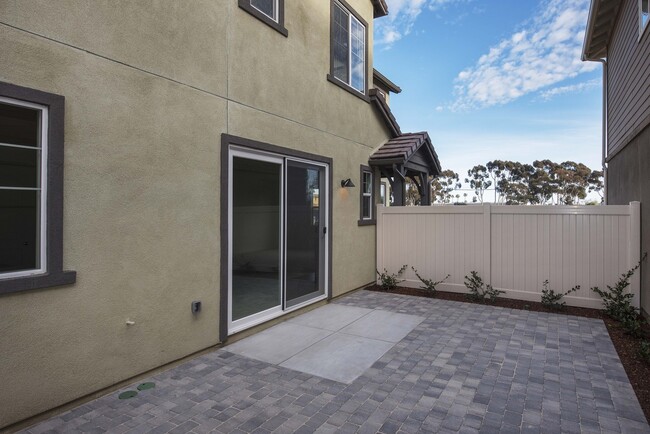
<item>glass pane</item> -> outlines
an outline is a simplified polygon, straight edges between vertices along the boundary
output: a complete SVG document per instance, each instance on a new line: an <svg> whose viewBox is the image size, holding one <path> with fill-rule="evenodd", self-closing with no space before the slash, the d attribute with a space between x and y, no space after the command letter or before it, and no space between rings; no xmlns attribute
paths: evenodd
<svg viewBox="0 0 650 434"><path fill-rule="evenodd" d="M276 20L275 7L275 0L251 0L251 5L260 11L274 20Z"/></svg>
<svg viewBox="0 0 650 434"><path fill-rule="evenodd" d="M39 179L40 169L39 171L40 150L36 149L18 148L0 145L0 187L22 187L35 188L39 187Z"/></svg>
<svg viewBox="0 0 650 434"><path fill-rule="evenodd" d="M36 191L6 190L0 189L0 273L35 269L40 267L40 240L39 231L40 221L39 214L40 210L39 205L40 193Z"/></svg>
<svg viewBox="0 0 650 434"><path fill-rule="evenodd" d="M355 17L351 17L351 37L352 48L351 52L352 72L352 77L351 86L360 91L365 92L365 28Z"/></svg>
<svg viewBox="0 0 650 434"><path fill-rule="evenodd" d="M324 287L321 283L322 276L321 269L322 250L324 245L321 241L323 238L321 224L323 213L320 194L323 182L322 169L305 164L289 162L287 169L287 207L286 218L287 222L286 247L286 298L288 306L297 304L324 293Z"/></svg>
<svg viewBox="0 0 650 434"><path fill-rule="evenodd" d="M642 29L643 27L644 29L648 22L649 18L650 1L648 0L643 0L642 3L642 10L641 14L642 24Z"/></svg>
<svg viewBox="0 0 650 434"><path fill-rule="evenodd" d="M349 23L349 13L335 3L334 12L334 31L332 45L333 43L333 60L334 76L346 83L349 83L349 31L348 27Z"/></svg>
<svg viewBox="0 0 650 434"><path fill-rule="evenodd" d="M368 194L370 194L372 190L372 178L371 173L365 172L363 172L362 188L362 192Z"/></svg>
<svg viewBox="0 0 650 434"><path fill-rule="evenodd" d="M371 218L371 213L370 209L371 205L371 197L369 196L363 196L362 199L362 217L365 218Z"/></svg>
<svg viewBox="0 0 650 434"><path fill-rule="evenodd" d="M0 103L0 143L6 143L27 146L39 147L39 142L38 138L40 113L38 110L15 106L3 103Z"/></svg>
<svg viewBox="0 0 650 434"><path fill-rule="evenodd" d="M233 187L232 262L232 320L234 321L280 305L281 301L281 268L280 245L281 203L281 168L279 164L236 157L233 160Z"/></svg>

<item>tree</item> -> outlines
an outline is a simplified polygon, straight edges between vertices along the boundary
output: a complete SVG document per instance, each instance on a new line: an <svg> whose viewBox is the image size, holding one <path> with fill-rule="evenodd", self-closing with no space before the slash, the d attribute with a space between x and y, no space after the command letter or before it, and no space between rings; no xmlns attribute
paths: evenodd
<svg viewBox="0 0 650 434"><path fill-rule="evenodd" d="M588 179L588 191L597 193L601 199L602 203L604 196L604 179L602 171L592 171Z"/></svg>
<svg viewBox="0 0 650 434"><path fill-rule="evenodd" d="M501 199L499 196L500 192L499 182L503 179L503 172L505 169L505 165L503 161L499 160L495 160L487 163L486 166L487 171L492 181L491 181L495 188L494 197L494 203L499 203Z"/></svg>
<svg viewBox="0 0 650 434"><path fill-rule="evenodd" d="M485 191L492 185L492 181L490 179L490 174L486 166L480 165L476 165L471 169L467 171L468 176L465 180L474 191L477 199L481 204L485 200L483 199ZM477 202L474 199L473 202Z"/></svg>
<svg viewBox="0 0 650 434"><path fill-rule="evenodd" d="M432 199L439 203L449 203L453 200L452 193L453 191L461 187L461 183L459 181L459 175L452 170L445 170L431 182L431 195Z"/></svg>

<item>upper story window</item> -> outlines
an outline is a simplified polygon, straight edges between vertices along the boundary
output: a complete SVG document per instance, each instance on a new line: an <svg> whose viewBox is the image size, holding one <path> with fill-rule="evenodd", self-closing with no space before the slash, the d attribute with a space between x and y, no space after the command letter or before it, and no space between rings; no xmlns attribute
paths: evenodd
<svg viewBox="0 0 650 434"><path fill-rule="evenodd" d="M273 20L277 22L278 20L277 16L277 12L278 0L250 0L251 5L258 10Z"/></svg>
<svg viewBox="0 0 650 434"><path fill-rule="evenodd" d="M76 277L75 271L62 271L63 149L63 97L0 82L0 294L73 283Z"/></svg>
<svg viewBox="0 0 650 434"><path fill-rule="evenodd" d="M639 0L639 19L640 31L639 36L642 37L643 33L648 26L648 22L650 21L650 0Z"/></svg>
<svg viewBox="0 0 650 434"><path fill-rule="evenodd" d="M366 96L367 92L367 24L342 0L332 0L331 17L331 74L330 81L345 85L346 90Z"/></svg>
<svg viewBox="0 0 650 434"><path fill-rule="evenodd" d="M288 36L288 32L284 25L284 0L238 0L239 7L266 24L273 28L284 36Z"/></svg>

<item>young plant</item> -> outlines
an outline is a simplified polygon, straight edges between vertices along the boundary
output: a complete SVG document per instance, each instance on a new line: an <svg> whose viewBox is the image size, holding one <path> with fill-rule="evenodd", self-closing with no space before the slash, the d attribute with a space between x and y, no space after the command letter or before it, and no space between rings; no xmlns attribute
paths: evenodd
<svg viewBox="0 0 650 434"><path fill-rule="evenodd" d="M643 340L640 344L638 350L638 354L641 359L646 363L650 363L650 342Z"/></svg>
<svg viewBox="0 0 650 434"><path fill-rule="evenodd" d="M575 286L565 293L559 292L549 288L549 281L545 280L543 283L544 289L542 290L541 301L542 305L550 309L557 310L563 309L566 305L565 301L561 301L563 297L580 289L580 285Z"/></svg>
<svg viewBox="0 0 650 434"><path fill-rule="evenodd" d="M630 279L646 257L646 253L636 266L621 275L621 276L614 286L607 285L607 290L601 290L598 286L590 289L602 298L604 305L604 310L606 314L622 323L627 320L638 317L637 309L631 304L634 294L625 292L630 284Z"/></svg>
<svg viewBox="0 0 650 434"><path fill-rule="evenodd" d="M396 288L398 284L404 281L399 279L408 266L404 264L398 271L397 273L389 273L385 267L382 274L377 269L376 271L380 281L380 285L382 289L387 290L391 290Z"/></svg>
<svg viewBox="0 0 650 434"><path fill-rule="evenodd" d="M435 296L436 290L436 286L440 284L445 282L450 276L448 273L445 278L439 281L433 281L432 279L428 279L421 277L418 273L417 269L411 267L418 278L424 286L420 287Z"/></svg>
<svg viewBox="0 0 650 434"><path fill-rule="evenodd" d="M506 292L495 289L489 284L485 285L481 278L476 271L471 271L469 276L465 275L465 286L471 291L467 296L470 300L484 302L494 303L497 299L499 294Z"/></svg>

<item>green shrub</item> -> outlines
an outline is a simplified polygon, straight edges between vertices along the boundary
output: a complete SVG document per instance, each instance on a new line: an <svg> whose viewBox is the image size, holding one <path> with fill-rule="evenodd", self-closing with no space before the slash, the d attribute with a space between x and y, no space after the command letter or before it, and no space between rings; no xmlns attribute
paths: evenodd
<svg viewBox="0 0 650 434"><path fill-rule="evenodd" d="M634 294L625 292L630 284L630 279L640 266L642 261L646 258L647 254L644 254L640 262L621 276L614 286L607 285L607 290L601 290L598 286L590 289L602 298L604 305L604 310L607 315L620 322L631 321L631 318L638 318L638 313L636 308L631 304Z"/></svg>
<svg viewBox="0 0 650 434"><path fill-rule="evenodd" d="M428 279L424 278L419 275L417 270L413 267L411 267L418 278L424 286L420 287L435 296L436 290L436 286L440 284L445 282L450 276L448 273L445 278L439 281L433 281L432 279Z"/></svg>
<svg viewBox="0 0 650 434"><path fill-rule="evenodd" d="M470 300L484 302L489 302L494 303L497 299L499 294L506 292L504 291L494 289L490 284L486 285L476 271L471 271L469 276L465 275L465 286L471 291L467 296Z"/></svg>
<svg viewBox="0 0 650 434"><path fill-rule="evenodd" d="M382 274L377 269L376 271L380 281L380 285L382 289L387 290L391 290L396 288L399 283L404 281L399 279L399 278L407 268L407 265L403 265L397 273L389 273L385 267Z"/></svg>
<svg viewBox="0 0 650 434"><path fill-rule="evenodd" d="M542 305L550 309L557 310L563 309L566 305L565 301L561 301L563 297L567 295L580 289L580 285L576 285L568 291L563 293L561 292L557 292L554 290L549 288L549 281L545 280L543 283L544 289L542 290L541 301Z"/></svg>
<svg viewBox="0 0 650 434"><path fill-rule="evenodd" d="M642 360L646 362L646 363L650 363L650 342L649 342L645 340L640 343L638 350L638 354Z"/></svg>

